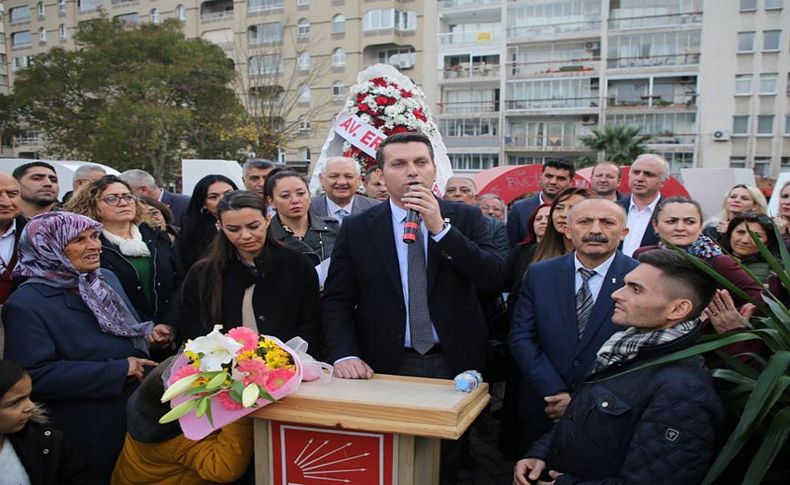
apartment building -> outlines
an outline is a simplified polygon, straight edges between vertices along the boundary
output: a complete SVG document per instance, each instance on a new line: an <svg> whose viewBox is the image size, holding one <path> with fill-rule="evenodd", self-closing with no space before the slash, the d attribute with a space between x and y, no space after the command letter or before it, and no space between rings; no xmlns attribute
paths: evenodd
<svg viewBox="0 0 790 485"><path fill-rule="evenodd" d="M342 108L349 87L355 83L357 73L366 67L381 62L393 64L428 90L436 90L435 70L436 48L434 44L437 3L427 0L69 0L5 0L5 20L7 54L2 64L12 85L15 72L29 65L33 55L57 45L73 47L73 36L79 22L96 17L101 11L130 23L148 22L159 23L170 17L180 19L187 37L205 39L220 46L234 63L239 74L238 95L251 114L266 112L267 103L273 103L273 93L296 92L299 100L287 111L288 121L299 121L299 139L281 151L280 160L296 166L303 166L317 160L333 116ZM41 143L36 132L17 139L14 155L33 156Z"/></svg>
<svg viewBox="0 0 790 485"><path fill-rule="evenodd" d="M438 23L440 103L439 121L455 170L474 172L494 166L541 163L548 159L573 159L590 153L577 138L604 124L637 126L652 137L649 148L669 159L674 173L685 167L751 167L758 175L775 176L783 167L790 170L790 88L787 81L790 68L790 6L776 0L440 0Z"/></svg>

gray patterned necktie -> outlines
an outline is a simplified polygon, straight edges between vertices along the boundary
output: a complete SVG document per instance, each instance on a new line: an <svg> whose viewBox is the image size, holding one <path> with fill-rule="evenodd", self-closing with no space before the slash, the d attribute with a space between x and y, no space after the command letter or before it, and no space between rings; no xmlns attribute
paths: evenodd
<svg viewBox="0 0 790 485"><path fill-rule="evenodd" d="M424 354L433 347L432 328L428 304L427 287L427 271L424 247L422 236L422 230L418 228L416 241L408 246L408 255L407 259L408 269L409 318L411 343L413 349L419 353Z"/></svg>
<svg viewBox="0 0 790 485"><path fill-rule="evenodd" d="M593 304L593 299L589 284L589 279L595 274L595 271L584 268L578 270L582 277L582 284L576 295L576 308L577 322L578 338L581 339L588 323L591 315Z"/></svg>
<svg viewBox="0 0 790 485"><path fill-rule="evenodd" d="M348 211L345 209L340 208L342 209L337 210L334 215L335 219L338 221L341 226L343 221L343 220L346 216L350 215Z"/></svg>

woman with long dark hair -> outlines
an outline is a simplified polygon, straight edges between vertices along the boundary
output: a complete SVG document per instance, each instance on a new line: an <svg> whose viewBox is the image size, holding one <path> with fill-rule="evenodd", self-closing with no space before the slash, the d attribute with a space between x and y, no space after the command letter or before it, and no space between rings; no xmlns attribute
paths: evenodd
<svg viewBox="0 0 790 485"><path fill-rule="evenodd" d="M298 335L310 344L313 352L322 346L318 280L316 271L308 259L267 236L269 219L264 201L257 195L248 191L235 191L225 195L216 207L220 230L205 255L189 271L184 282L181 301L183 333L187 339L207 334L215 324L221 324L227 329L242 326L255 327L258 332L275 336L284 341Z"/></svg>
<svg viewBox="0 0 790 485"><path fill-rule="evenodd" d="M187 270L200 258L213 240L217 232L216 221L217 223L216 207L223 195L231 191L237 190L236 184L230 179L222 175L213 174L203 177L195 186L186 212L184 216L184 220L180 235L180 250L183 267Z"/></svg>
<svg viewBox="0 0 790 485"><path fill-rule="evenodd" d="M555 198L549 214L549 223L546 228L545 234L536 249L531 262L536 262L563 255L574 250L569 234L567 236L564 231L567 226L568 215L572 207L582 201L593 196L588 189L575 187L568 187L559 193Z"/></svg>
<svg viewBox="0 0 790 485"><path fill-rule="evenodd" d="M765 245L773 255L778 255L779 249L779 244L771 218L766 215L759 215L748 212L742 212L731 219L722 242L722 247L736 258L748 269L753 273L760 283L766 285L772 272L768 263L760 251L750 233L754 233Z"/></svg>

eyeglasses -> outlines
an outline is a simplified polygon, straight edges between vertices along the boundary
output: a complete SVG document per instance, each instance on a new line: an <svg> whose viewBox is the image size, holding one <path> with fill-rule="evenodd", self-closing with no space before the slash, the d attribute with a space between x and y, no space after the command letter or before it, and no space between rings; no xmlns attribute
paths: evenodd
<svg viewBox="0 0 790 485"><path fill-rule="evenodd" d="M101 199L100 200L111 206L118 206L122 200L128 204L133 204L138 199L132 194L128 193L119 195L113 194L107 196Z"/></svg>
<svg viewBox="0 0 790 485"><path fill-rule="evenodd" d="M162 214L160 210L154 208L150 208L147 212L149 216L162 216Z"/></svg>

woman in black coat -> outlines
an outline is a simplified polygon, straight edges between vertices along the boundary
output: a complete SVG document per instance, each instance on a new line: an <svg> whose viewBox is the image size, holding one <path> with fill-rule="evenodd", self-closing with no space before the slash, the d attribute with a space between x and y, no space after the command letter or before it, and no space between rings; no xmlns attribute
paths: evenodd
<svg viewBox="0 0 790 485"><path fill-rule="evenodd" d="M185 215L183 224L181 228L179 245L182 265L186 272L202 257L217 234L217 205L219 201L226 193L237 190L236 184L230 179L222 175L206 175L195 186Z"/></svg>
<svg viewBox="0 0 790 485"><path fill-rule="evenodd" d="M71 198L68 209L89 217L103 224L100 239L102 244L101 267L110 270L117 276L141 320L155 322L152 347L162 349L173 345L175 337L174 329L179 320L177 300L183 278L183 272L177 250L167 234L147 223L148 217L127 183L115 176L109 175L91 183ZM167 357L161 351L155 358Z"/></svg>
<svg viewBox="0 0 790 485"><path fill-rule="evenodd" d="M252 192L234 191L224 196L216 208L220 230L205 257L193 266L187 274L182 290L181 302L182 332L187 339L207 334L215 324L222 324L225 329L243 326L242 306L245 290L253 285L252 302L254 323L260 333L271 335L286 341L295 336L300 336L310 344L311 354L320 355L323 349L319 303L319 291L317 273L307 258L267 237L269 222L264 201Z"/></svg>

